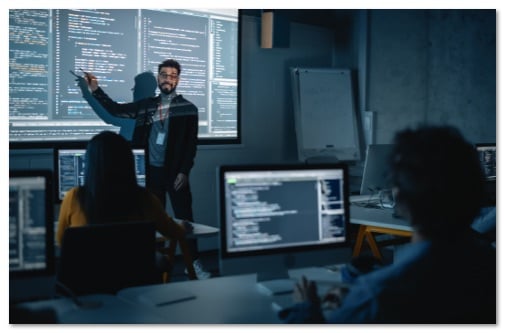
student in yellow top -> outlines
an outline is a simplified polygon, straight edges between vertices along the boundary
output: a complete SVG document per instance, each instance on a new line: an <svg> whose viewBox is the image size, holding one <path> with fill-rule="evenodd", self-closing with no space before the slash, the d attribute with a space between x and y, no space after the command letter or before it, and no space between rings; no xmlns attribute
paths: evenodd
<svg viewBox="0 0 505 333"><path fill-rule="evenodd" d="M89 224L98 224L142 220L154 222L157 231L167 238L176 239L180 242L181 249L189 256L185 239L187 230L186 224L178 224L166 213L156 196L144 188L138 185L136 181L134 159L130 144L121 136L109 131L105 131L93 137L88 144L85 157L85 178L84 185L76 187L67 192L61 204L56 239L60 246L66 228L83 226ZM190 278L196 278L192 265L190 263ZM184 260L191 263L191 257Z"/></svg>

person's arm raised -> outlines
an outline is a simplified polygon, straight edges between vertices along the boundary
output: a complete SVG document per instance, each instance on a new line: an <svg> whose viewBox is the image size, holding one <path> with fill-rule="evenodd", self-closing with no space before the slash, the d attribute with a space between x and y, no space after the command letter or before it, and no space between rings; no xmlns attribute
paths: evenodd
<svg viewBox="0 0 505 333"><path fill-rule="evenodd" d="M93 92L97 90L99 85L96 76L91 73L87 72L84 72L84 79L85 79L87 84L88 84L89 89Z"/></svg>

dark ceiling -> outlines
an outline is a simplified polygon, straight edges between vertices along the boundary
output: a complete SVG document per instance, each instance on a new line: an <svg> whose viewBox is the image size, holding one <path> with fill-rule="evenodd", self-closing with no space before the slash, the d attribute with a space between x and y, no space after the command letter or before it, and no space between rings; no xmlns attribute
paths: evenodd
<svg viewBox="0 0 505 333"><path fill-rule="evenodd" d="M336 28L342 26L343 21L346 22L350 21L351 14L354 10L324 9L265 9L265 11L273 11L274 15L279 15L291 22L293 22L330 28ZM260 17L263 10L259 9L241 9L242 14L249 16L255 16Z"/></svg>

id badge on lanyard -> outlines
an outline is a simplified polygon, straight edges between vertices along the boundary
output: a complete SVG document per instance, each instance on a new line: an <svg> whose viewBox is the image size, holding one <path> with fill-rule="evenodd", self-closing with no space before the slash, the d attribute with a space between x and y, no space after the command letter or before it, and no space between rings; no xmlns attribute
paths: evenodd
<svg viewBox="0 0 505 333"><path fill-rule="evenodd" d="M164 143L166 133L164 132L160 132L157 134L156 143L156 144L161 145L165 144Z"/></svg>

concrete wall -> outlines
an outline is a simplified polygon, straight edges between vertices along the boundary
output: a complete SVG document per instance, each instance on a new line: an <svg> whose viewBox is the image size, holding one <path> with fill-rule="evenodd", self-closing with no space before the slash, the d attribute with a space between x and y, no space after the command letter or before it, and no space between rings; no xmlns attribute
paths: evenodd
<svg viewBox="0 0 505 333"><path fill-rule="evenodd" d="M376 143L389 143L396 130L422 122L451 124L460 128L468 139L474 142L495 142L496 138L496 12L492 10L370 10L370 44L369 49L368 108L377 113Z"/></svg>

